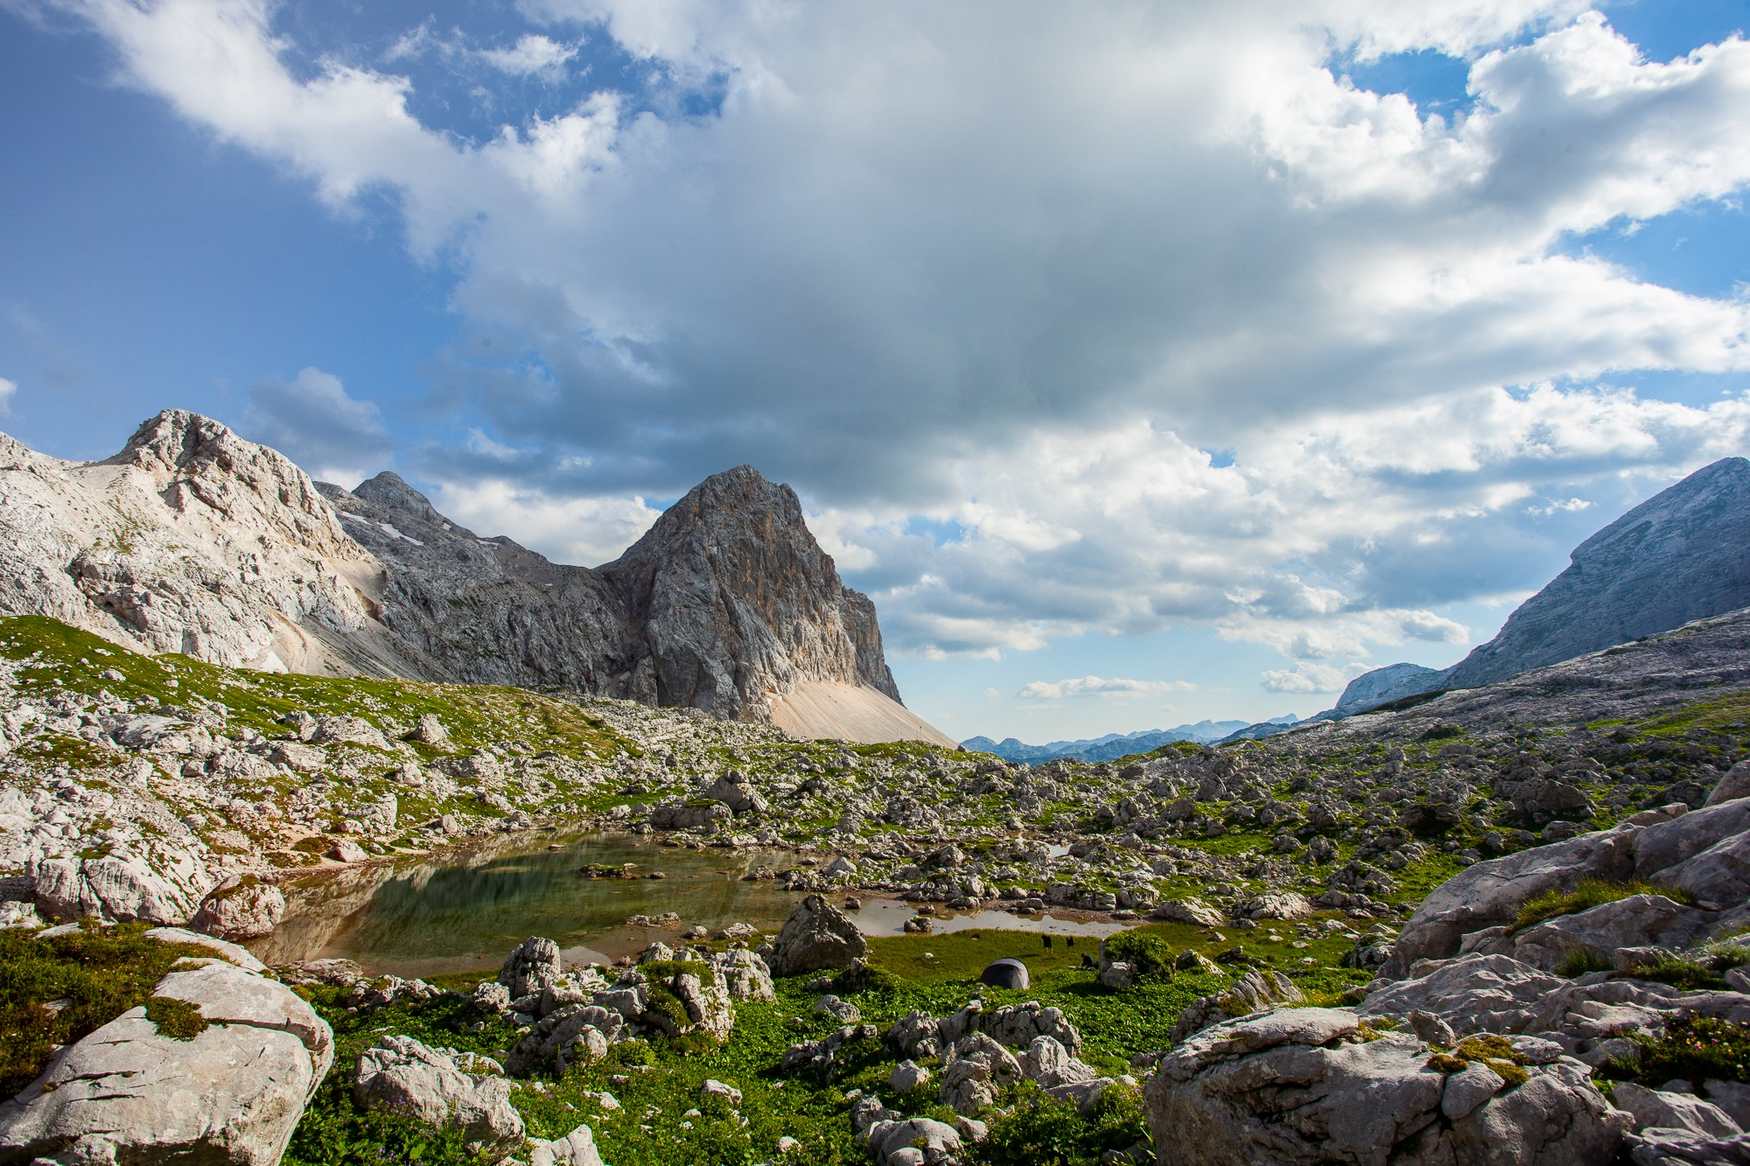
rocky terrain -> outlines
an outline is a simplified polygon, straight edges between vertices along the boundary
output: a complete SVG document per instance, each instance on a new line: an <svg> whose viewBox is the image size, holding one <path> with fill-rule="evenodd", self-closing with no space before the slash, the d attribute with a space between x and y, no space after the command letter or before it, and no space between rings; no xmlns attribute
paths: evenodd
<svg viewBox="0 0 1750 1166"><path fill-rule="evenodd" d="M144 652L178 652L216 664L306 673L546 686L781 725L798 736L949 741L900 705L871 601L844 584L806 527L795 493L745 466L713 476L681 498L621 559L598 569L555 564L503 537L485 539L452 524L395 475L381 474L352 492L315 484L286 458L204 417L170 410L146 421L117 456L98 463L63 463L0 436L0 612L50 615Z"/></svg>
<svg viewBox="0 0 1750 1166"><path fill-rule="evenodd" d="M843 705L832 681L793 672L763 719L721 715L746 676L715 671L705 643L732 644L771 677L801 657L833 653L886 714L879 653L788 504L749 471L712 478L615 565L578 575L451 528L404 485L382 477L330 502L278 456L192 422L150 427L119 462L72 468L11 448L22 500L61 506L70 474L108 494L81 522L138 512L142 526L76 575L20 574L17 595L73 618L0 617L0 1079L0 1162L478 1163L869 1162L883 1163L1701 1163L1750 1161L1750 609L1727 612L1478 687L1402 697L1374 710L1217 747L1183 740L1115 761L1022 763L933 743L802 740L783 730L786 699ZM284 951L288 930L321 945L321 908L366 901L404 858L532 853L581 834L641 837L671 849L747 854L792 911L782 925L666 919L663 940L621 961L567 957L552 937L530 936L493 976L368 976L344 959L262 963L227 939ZM568 604L619 604L651 637L614 660L680 706L585 694L585 672L538 691L517 661L479 664L496 685L333 673L418 669L449 653L442 610L518 612L502 635L560 635L531 615L548 586ZM1082 912L1122 928L1101 941L1028 929L1045 912ZM264 640L239 634L271 593L304 613ZM867 900L905 903L904 934L870 938L858 921ZM220 538L225 512L268 524L255 549ZM945 915L1001 911L1013 927L938 931ZM397 575L374 544L379 535L432 558ZM17 533L27 556L63 553L47 520ZM266 591L238 566L253 561L276 580ZM768 510L775 526L717 521Z"/></svg>
<svg viewBox="0 0 1750 1166"><path fill-rule="evenodd" d="M922 744L803 743L769 727L639 704L502 687L259 672L136 652L40 616L0 621L0 910L13 951L41 923L77 917L181 925L242 939L272 930L311 874L365 889L401 855L543 843L554 829L646 832L675 846L789 853L767 876L797 895L798 916L777 933L693 932L631 967L555 967L540 944L512 960L498 987L365 978L341 966L282 970L333 1029L337 1060L290 1136L287 1162L356 1161L427 1145L424 1161L674 1162L739 1145L727 1160L882 1161L1034 1162L1019 1147L1058 1138L1068 1162L1368 1161L1359 1144L1330 1140L1365 1110L1365 1135L1409 1161L1717 1161L1744 1122L1729 1064L1698 1080L1671 1068L1682 1040L1731 1051L1743 1037L1744 814L1750 735L1750 612L1736 612L1490 685L1220 749L1183 742L1116 763L1021 764ZM931 933L934 917L978 905L1010 911L1021 928L1040 910L1096 911L1134 929L1076 949L1021 930ZM845 905L873 894L912 902L913 934L865 941ZM31 1108L1 1128L33 1156L76 1122ZM1245 1084L1296 1065L1300 1101ZM1030 975L975 982L996 957L1018 957ZM288 1112L304 1107L295 1075L277 1093Z"/></svg>

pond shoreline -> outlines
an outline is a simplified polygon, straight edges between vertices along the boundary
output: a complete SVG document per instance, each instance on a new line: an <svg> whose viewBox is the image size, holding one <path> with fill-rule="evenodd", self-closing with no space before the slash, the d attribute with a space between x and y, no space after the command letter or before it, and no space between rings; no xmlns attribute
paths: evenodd
<svg viewBox="0 0 1750 1166"><path fill-rule="evenodd" d="M608 962L634 954L655 942L680 943L686 930L702 926L714 934L732 923L745 923L770 936L807 889L786 886L779 877L748 877L788 866L812 847L678 846L671 835L591 829L540 828L420 855L409 854L291 873L277 881L289 900L286 915L273 933L248 945L270 965L333 957L353 959L369 973L421 977L491 970L516 941L529 934L550 935L574 962ZM921 912L936 934L981 929L1097 938L1133 924L1105 913L1064 909L1016 913L999 898L970 909L948 911L937 902L902 899L892 887L841 886L830 892L837 902L861 901L849 914L868 937L900 935ZM589 869L628 867L635 877L590 877Z"/></svg>

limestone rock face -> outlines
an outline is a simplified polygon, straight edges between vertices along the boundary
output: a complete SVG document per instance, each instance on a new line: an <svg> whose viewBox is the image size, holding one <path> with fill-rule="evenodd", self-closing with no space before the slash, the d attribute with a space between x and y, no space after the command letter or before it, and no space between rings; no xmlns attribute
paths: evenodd
<svg viewBox="0 0 1750 1166"><path fill-rule="evenodd" d="M169 410L145 422L118 455L98 463L65 462L35 453L9 438L0 443L0 613L49 615L148 653L180 652L227 665L312 672L398 671L417 667L398 653L376 618L381 565L346 533L309 478L283 455L242 439L220 423L190 413Z"/></svg>
<svg viewBox="0 0 1750 1166"><path fill-rule="evenodd" d="M1696 909L1685 909L1665 899L1596 908L1577 920L1566 920L1531 929L1545 935L1549 951L1620 942L1631 928L1645 935L1649 926L1670 940L1643 938L1638 943L1690 940L1703 935L1722 934L1744 921L1750 890L1745 851L1750 850L1750 798L1718 803L1693 812L1647 811L1614 827L1472 865L1433 891L1416 910L1397 941L1386 974L1401 977L1417 960L1445 958L1459 953L1462 938L1511 922L1525 901L1545 891L1570 888L1586 877L1616 882L1640 880L1689 892L1697 900ZM1537 936L1523 935L1513 937L1509 949Z"/></svg>
<svg viewBox="0 0 1750 1166"><path fill-rule="evenodd" d="M558 565L504 537L483 538L449 521L395 474L383 473L350 491L314 483L287 458L195 413L169 410L145 422L117 456L97 463L60 462L0 434L0 614L48 614L142 651L184 653L218 663L275 670L553 687L703 710L722 717L769 722L784 712L788 731L871 740L923 739L952 744L900 705L871 601L842 584L832 560L808 532L796 494L745 466L713 476L691 491L617 561L600 568ZM806 686L806 698L794 709L784 703Z"/></svg>
<svg viewBox="0 0 1750 1166"><path fill-rule="evenodd" d="M1628 1123L1591 1084L1586 1065L1568 1058L1528 1068L1525 1083L1513 1086L1478 1062L1447 1070L1429 1065L1433 1051L1414 1035L1391 1033L1368 1039L1351 1011L1309 1008L1281 1010L1226 1022L1204 1030L1165 1055L1145 1092L1148 1116L1162 1166L1246 1166L1253 1163L1439 1164L1443 1166L1575 1166L1613 1160Z"/></svg>
<svg viewBox="0 0 1750 1166"><path fill-rule="evenodd" d="M195 1161L253 1166L272 1166L279 1161L308 1100L328 1069L333 1055L330 1029L293 991L246 968L217 960L166 975L156 993L197 1005L208 1026L188 1041L164 1036L141 1008L131 1009L60 1053L40 1079L0 1108L0 1161L115 1162Z"/></svg>
<svg viewBox="0 0 1750 1166"><path fill-rule="evenodd" d="M1750 491L1750 461L1735 456L1710 464L1645 502L1593 535L1572 552L1570 566L1511 615L1499 634L1444 674L1440 687L1472 687L1750 605Z"/></svg>
<svg viewBox="0 0 1750 1166"><path fill-rule="evenodd" d="M661 704L686 705L732 716L761 693L782 692L802 678L860 683L897 700L898 691L884 659L873 607L866 597L843 588L832 561L807 531L797 496L789 487L772 484L750 467L743 466L708 478L668 510L620 559L602 568L629 602L634 624L641 630L632 643L633 695Z"/></svg>

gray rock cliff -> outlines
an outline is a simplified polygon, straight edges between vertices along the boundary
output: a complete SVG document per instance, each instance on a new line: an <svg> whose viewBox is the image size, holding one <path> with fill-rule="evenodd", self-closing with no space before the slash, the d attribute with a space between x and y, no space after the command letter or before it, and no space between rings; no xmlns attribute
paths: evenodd
<svg viewBox="0 0 1750 1166"><path fill-rule="evenodd" d="M484 538L451 522L397 475L383 472L352 491L313 482L284 455L241 438L220 423L185 411L166 411L144 423L120 454L99 463L62 462L0 437L0 614L48 614L146 652L177 651L222 664L279 670L547 687L698 709L726 718L771 722L799 736L947 740L904 708L884 657L874 604L841 582L833 562L808 531L796 493L744 466L713 476L689 492L617 561L596 569L557 564L505 537Z"/></svg>
<svg viewBox="0 0 1750 1166"><path fill-rule="evenodd" d="M1592 536L1572 552L1570 566L1512 613L1500 633L1447 672L1438 687L1476 687L1532 669L1677 627L1685 623L1750 605L1750 460L1733 456L1708 465L1636 507Z"/></svg>

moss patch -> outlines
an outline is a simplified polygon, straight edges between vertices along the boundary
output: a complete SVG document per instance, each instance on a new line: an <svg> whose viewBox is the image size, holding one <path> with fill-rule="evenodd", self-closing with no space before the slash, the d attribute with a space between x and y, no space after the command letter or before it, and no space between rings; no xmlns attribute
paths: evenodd
<svg viewBox="0 0 1750 1166"><path fill-rule="evenodd" d="M147 1019L153 1022L161 1034L179 1040L191 1040L208 1028L208 1023L197 1006L187 1001L173 997L155 995L146 1000L145 1011Z"/></svg>

